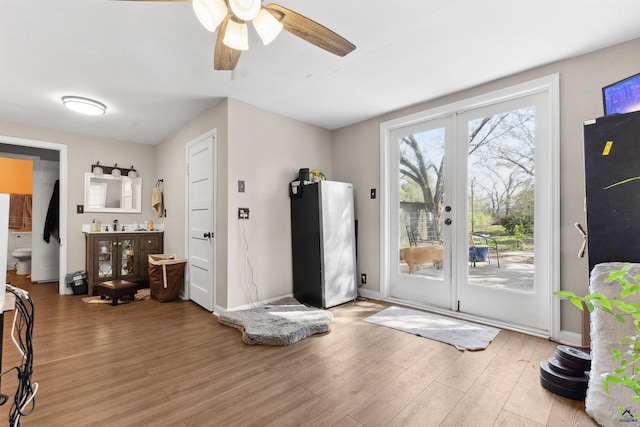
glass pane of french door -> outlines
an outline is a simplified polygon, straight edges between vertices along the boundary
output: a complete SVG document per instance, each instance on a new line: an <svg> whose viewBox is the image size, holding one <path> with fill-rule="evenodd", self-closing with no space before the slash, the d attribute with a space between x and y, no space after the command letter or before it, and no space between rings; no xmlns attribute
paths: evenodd
<svg viewBox="0 0 640 427"><path fill-rule="evenodd" d="M394 233L391 274L393 279L390 286L391 296L425 304L439 306L449 309L451 298L450 266L448 252L448 231L445 222L445 209L447 170L445 159L449 125L444 120L433 120L423 123L394 130L391 135L396 155L394 175L392 213L396 227Z"/></svg>
<svg viewBox="0 0 640 427"><path fill-rule="evenodd" d="M547 331L549 307L548 255L550 251L549 234L549 184L549 137L546 93L538 93L466 111L459 114L457 127L460 143L463 137L467 144L460 144L457 159L458 168L466 177L458 188L464 198L466 194L466 216L458 220L459 230L467 230L467 234L458 236L457 260L458 276L456 287L457 309L461 312L533 330ZM462 264L462 254L469 255Z"/></svg>
<svg viewBox="0 0 640 427"><path fill-rule="evenodd" d="M468 170L468 200L469 251L468 274L469 283L480 286L531 293L534 285L534 247L535 131L535 106L528 106L517 109L505 111L472 119L466 122L469 141Z"/></svg>

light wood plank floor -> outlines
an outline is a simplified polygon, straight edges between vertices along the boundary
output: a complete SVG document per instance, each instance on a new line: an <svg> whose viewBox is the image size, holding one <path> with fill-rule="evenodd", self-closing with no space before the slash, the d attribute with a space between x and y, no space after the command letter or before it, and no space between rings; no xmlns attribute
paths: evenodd
<svg viewBox="0 0 640 427"><path fill-rule="evenodd" d="M330 333L314 336L287 347L249 346L242 343L239 331L218 324L217 318L189 301L164 303L148 300L116 306L83 303L80 296L59 296L56 284L33 284L29 282L18 284L32 293L36 306L34 381L39 383L35 412L21 419L23 426L402 426L596 426L584 411L584 404L555 396L539 386L539 362L554 355L556 343L504 330L484 352L459 352L454 347L361 321L389 304L373 301L358 301L333 308L335 319ZM9 338L11 316L5 317L5 328L3 369L17 364L17 354ZM2 392L12 395L16 384L14 373L2 379ZM0 425L5 425L10 404L0 407Z"/></svg>

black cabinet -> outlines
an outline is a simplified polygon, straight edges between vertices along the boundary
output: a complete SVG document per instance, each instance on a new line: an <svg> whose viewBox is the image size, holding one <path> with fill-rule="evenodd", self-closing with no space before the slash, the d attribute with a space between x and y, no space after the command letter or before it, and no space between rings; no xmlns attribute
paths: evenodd
<svg viewBox="0 0 640 427"><path fill-rule="evenodd" d="M586 209L588 244L589 271L598 263L615 261L630 262L640 262L640 112L606 116L584 123L585 182L586 186Z"/></svg>

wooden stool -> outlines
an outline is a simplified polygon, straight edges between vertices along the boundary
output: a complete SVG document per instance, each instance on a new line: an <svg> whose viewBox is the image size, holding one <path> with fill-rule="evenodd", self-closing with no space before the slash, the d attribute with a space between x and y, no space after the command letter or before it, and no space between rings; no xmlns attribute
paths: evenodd
<svg viewBox="0 0 640 427"><path fill-rule="evenodd" d="M101 297L102 300L109 296L112 300L112 305L117 306L119 298L126 295L129 295L129 299L132 303L135 299L135 295L137 291L137 284L132 282L120 279L116 280L104 282L97 285L97 292Z"/></svg>

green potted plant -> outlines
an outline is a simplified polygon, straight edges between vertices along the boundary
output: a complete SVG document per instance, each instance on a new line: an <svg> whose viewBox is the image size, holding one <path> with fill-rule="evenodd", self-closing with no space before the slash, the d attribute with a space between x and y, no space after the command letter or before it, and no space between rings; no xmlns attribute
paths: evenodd
<svg viewBox="0 0 640 427"><path fill-rule="evenodd" d="M640 402L640 303L626 302L627 298L640 292L640 275L633 276L629 271L632 265L628 264L618 270L610 272L605 282L617 282L620 286L619 294L614 298L609 298L600 293L591 293L581 297L570 291L559 291L554 294L563 299L567 299L575 306L581 310L585 307L591 312L597 309L606 312L622 323L633 321L635 328L635 334L623 337L620 341L623 351L616 349L612 350L612 356L618 363L615 370L606 374L602 379L604 391L609 393L609 384L621 384L633 391L633 399Z"/></svg>

